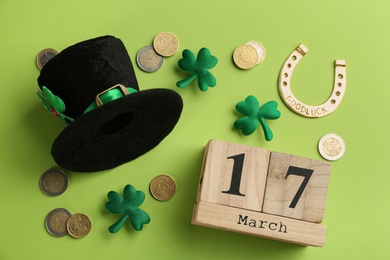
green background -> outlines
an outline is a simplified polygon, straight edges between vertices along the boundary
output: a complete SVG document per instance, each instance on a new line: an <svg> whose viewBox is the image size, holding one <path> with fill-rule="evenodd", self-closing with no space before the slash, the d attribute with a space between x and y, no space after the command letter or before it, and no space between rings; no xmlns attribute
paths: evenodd
<svg viewBox="0 0 390 260"><path fill-rule="evenodd" d="M388 101L390 93L388 74L390 55L390 17L388 13L390 2L386 0L364 1L265 1L261 0L245 1L172 1L122 1L118 0L102 1L43 1L0 0L0 30L1 142L0 183L1 205L0 230L0 259L257 259L387 259L390 252L388 218L390 211L388 200L390 175L387 166L389 151ZM65 126L60 120L51 116L42 106L35 93L38 88L36 81L39 74L35 59L39 51L49 47L61 50L80 41L109 34L122 39L132 59L141 89L164 88L175 90L183 97L184 107L181 118L173 132L157 147L140 158L108 171L95 173L69 173L70 184L67 191L59 197L47 197L39 189L39 178L44 171L56 165L50 154L51 144ZM204 147L209 139L218 139L316 159L321 159L316 149L318 140L326 133L335 133L343 137L347 147L344 157L331 163L332 167L324 223L328 228L324 248L306 247L213 229L191 225L191 217L196 195ZM292 81L294 94L305 103L317 106L329 97L333 84L333 64L335 59L345 59L347 63L347 89L342 103L334 113L324 118L314 119L304 118L293 113L282 103L277 90L278 74L286 58L299 43L304 43L310 50L296 69ZM151 222L140 232L133 231L128 222L115 236L106 230L120 216L108 214L104 208L108 191L114 190L120 193L127 183L146 193L146 200L140 207L151 215ZM255 95L261 104L271 100L277 101L282 115L279 120L269 122L275 138L269 142L265 141L261 129L248 137L233 129L232 124L239 116L234 108L236 103L245 99L249 95ZM198 89L196 83L179 90L174 84L186 76L177 66L182 50L189 49L196 52L206 46L220 61L211 71L217 79L217 86L204 93ZM62 206L74 213L85 213L92 219L93 227L87 238L75 239L69 236L56 238L48 234L44 227L44 219L50 210ZM175 56L165 59L163 67L155 73L144 73L134 63L138 50L151 43L155 35L163 31L173 32L180 40L180 50ZM250 70L240 70L232 63L232 53L236 47L251 40L258 40L266 47L267 55L263 63ZM149 181L162 172L175 177L178 187L175 197L167 202L158 202L148 193Z"/></svg>

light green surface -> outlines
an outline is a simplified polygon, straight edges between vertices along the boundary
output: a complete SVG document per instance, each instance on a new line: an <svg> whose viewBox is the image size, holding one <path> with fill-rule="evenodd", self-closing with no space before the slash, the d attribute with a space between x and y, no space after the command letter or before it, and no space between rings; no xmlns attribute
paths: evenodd
<svg viewBox="0 0 390 260"><path fill-rule="evenodd" d="M265 1L261 0L247 1L102 1L43 1L0 0L0 83L2 96L0 105L1 135L0 189L1 199L0 238L0 259L301 259L387 259L390 253L388 224L390 188L390 175L387 168L389 145L388 103L390 92L388 77L390 54L389 10L390 2L385 0L367 1ZM184 107L181 119L175 129L158 147L136 160L109 171L90 174L70 173L70 186L62 196L52 198L46 196L39 190L39 177L45 170L55 165L50 155L51 144L64 127L60 120L49 115L35 94L39 72L35 64L35 57L40 50L49 47L60 50L79 41L107 34L122 38L133 61L141 89L161 87L176 90L183 97ZM343 137L348 147L343 159L333 162L324 223L328 227L325 248L305 247L191 225L190 221L195 200L204 147L209 139L217 139L250 145L306 157L320 159L315 146L322 135L333 132ZM277 90L277 80L280 68L291 51L300 43L304 43L310 50L299 64L292 79L293 91L298 98L309 104L320 104L329 96L333 85L333 62L337 59L345 59L347 63L347 91L342 103L335 113L321 119L307 119L290 112L280 99ZM140 232L133 231L128 223L114 236L106 230L120 216L108 214L104 208L107 191L114 190L121 193L126 183L146 192L146 200L141 206L151 217L151 222ZM231 127L239 115L234 110L234 105L249 95L255 95L261 104L271 100L278 101L282 117L269 123L274 135L272 142L266 142L260 129L250 136L244 136ZM211 71L217 79L217 86L204 93L194 84L184 89L175 88L175 83L186 75L178 69L177 63L186 48L195 52L206 46L220 61ZM78 240L70 237L55 238L48 234L43 226L46 213L57 207L64 207L74 213L80 212L89 215L93 222L93 229L87 237ZM151 74L142 72L135 64L135 56L139 49L151 43L155 35L163 31L173 32L180 40L180 52L164 61L163 68ZM251 40L263 42L267 52L265 61L251 70L245 71L236 68L232 62L234 47ZM178 186L176 196L168 202L159 202L153 199L148 191L149 182L156 174L167 173L175 178Z"/></svg>

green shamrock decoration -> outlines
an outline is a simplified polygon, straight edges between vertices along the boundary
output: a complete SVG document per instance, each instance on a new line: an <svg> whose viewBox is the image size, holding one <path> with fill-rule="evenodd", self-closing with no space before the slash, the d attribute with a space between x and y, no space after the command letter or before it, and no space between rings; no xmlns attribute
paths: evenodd
<svg viewBox="0 0 390 260"><path fill-rule="evenodd" d="M279 118L281 114L277 109L278 104L274 101L270 101L259 107L259 102L254 96L250 95L243 101L239 102L236 106L236 110L240 113L244 115L244 117L237 119L234 123L234 127L239 130L242 130L243 135L250 135L255 131L258 126L259 121L264 131L265 139L268 141L272 140L273 134L271 130L265 120L265 119L269 119L273 120Z"/></svg>
<svg viewBox="0 0 390 260"><path fill-rule="evenodd" d="M116 214L123 214L121 218L115 223L109 227L109 232L114 233L118 232L128 218L130 221L133 228L138 231L142 230L143 224L147 224L150 222L150 218L148 214L144 211L138 208L143 202L145 198L145 194L141 191L137 191L131 184L126 185L123 191L123 199L116 191L111 191L106 195L109 201L105 204L105 208L111 213Z"/></svg>
<svg viewBox="0 0 390 260"><path fill-rule="evenodd" d="M42 88L42 92L38 91L36 92L38 96L41 100L45 108L55 116L59 116L64 122L69 123L74 121L73 119L63 114L63 113L66 109L65 104L60 98L52 93L47 87L43 86Z"/></svg>
<svg viewBox="0 0 390 260"><path fill-rule="evenodd" d="M198 85L201 91L207 91L208 87L212 87L216 86L216 79L208 70L214 67L218 63L218 59L214 56L212 56L210 52L207 48L203 48L198 52L197 59L195 56L189 49L185 49L182 54L183 58L179 60L178 64L181 69L188 72L192 73L190 76L184 79L177 82L177 87L182 88L187 86L198 76Z"/></svg>

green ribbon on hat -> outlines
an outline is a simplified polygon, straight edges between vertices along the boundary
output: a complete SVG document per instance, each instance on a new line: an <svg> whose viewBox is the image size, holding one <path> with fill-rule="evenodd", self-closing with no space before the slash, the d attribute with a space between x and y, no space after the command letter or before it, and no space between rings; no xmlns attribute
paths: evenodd
<svg viewBox="0 0 390 260"><path fill-rule="evenodd" d="M126 87L120 84L118 84L100 93L96 96L96 100L85 110L83 114L85 114L98 107L102 105L113 101L126 95L131 94L138 92L135 88Z"/></svg>

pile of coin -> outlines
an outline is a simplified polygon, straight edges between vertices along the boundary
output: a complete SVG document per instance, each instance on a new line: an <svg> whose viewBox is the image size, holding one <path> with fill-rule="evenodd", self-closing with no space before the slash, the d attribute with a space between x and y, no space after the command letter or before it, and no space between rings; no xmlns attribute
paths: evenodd
<svg viewBox="0 0 390 260"><path fill-rule="evenodd" d="M146 46L140 49L137 54L136 60L138 65L140 69L146 72L154 72L161 68L164 61L164 57L169 57L174 55L177 51L179 47L179 43L178 39L174 34L167 32L163 32L154 37L152 46Z"/></svg>
<svg viewBox="0 0 390 260"><path fill-rule="evenodd" d="M49 213L46 218L45 221L46 230L52 235L58 237L64 236L68 234L76 238L81 238L87 235L91 229L92 226L89 217L84 214L79 213L72 215L67 209L61 208L56 208ZM60 168L52 168L42 173L40 180L40 187L43 193L49 196L56 196L60 195L65 192L68 186L68 177L65 171Z"/></svg>
<svg viewBox="0 0 390 260"><path fill-rule="evenodd" d="M48 48L39 52L36 58L36 63L39 69L40 71L44 65L52 58L58 54L58 51L54 49L50 48Z"/></svg>
<svg viewBox="0 0 390 260"><path fill-rule="evenodd" d="M176 183L172 177L166 174L161 174L163 175L159 175L152 179L151 183L150 184L150 192L153 197L158 200L162 201L166 201L172 198L174 195L176 191Z"/></svg>
<svg viewBox="0 0 390 260"><path fill-rule="evenodd" d="M92 227L91 221L87 215L81 213L73 214L73 215L67 210L63 208L56 208L49 213L46 218L45 223L46 228L49 233L55 237L59 237L64 236L68 234L75 238L81 238L86 236L90 231Z"/></svg>
<svg viewBox="0 0 390 260"><path fill-rule="evenodd" d="M266 52L264 46L260 43L256 41L250 41L246 43L237 47L234 52L233 55L233 60L237 67L241 68L242 69L250 69L261 63L265 58Z"/></svg>

